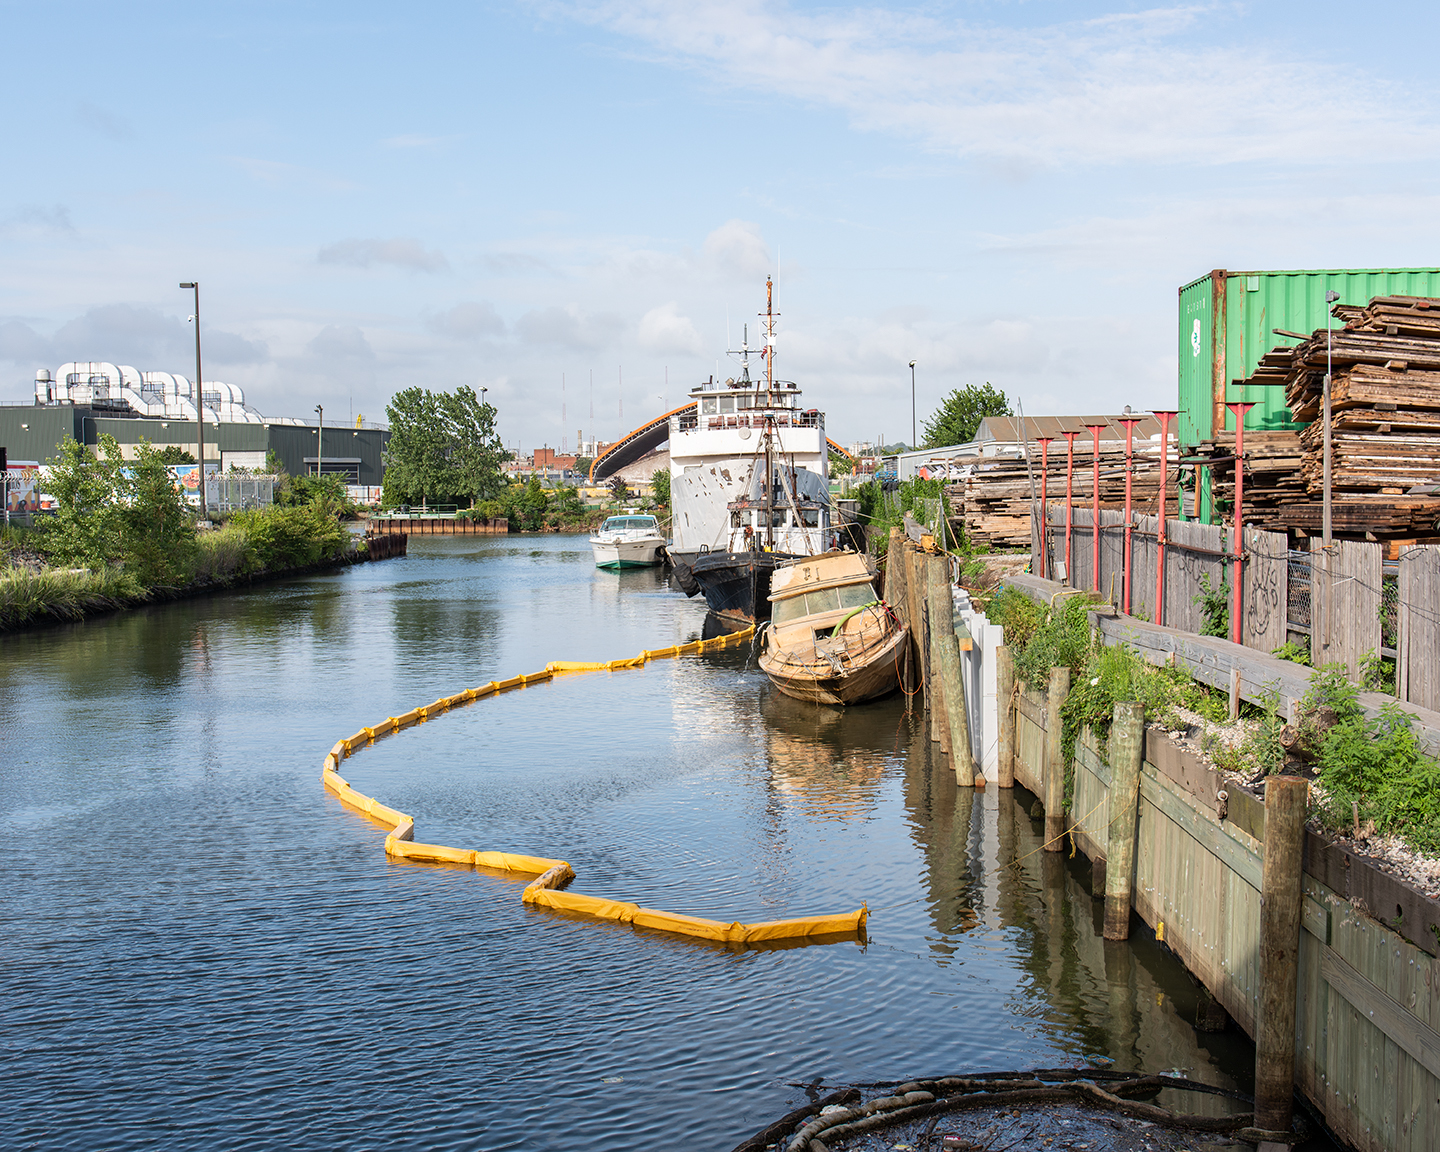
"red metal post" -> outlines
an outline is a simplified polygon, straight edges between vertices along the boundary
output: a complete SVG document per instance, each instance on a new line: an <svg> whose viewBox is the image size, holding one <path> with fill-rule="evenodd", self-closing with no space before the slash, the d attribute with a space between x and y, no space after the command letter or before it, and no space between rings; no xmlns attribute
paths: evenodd
<svg viewBox="0 0 1440 1152"><path fill-rule="evenodd" d="M1134 417L1121 418L1120 423L1124 424L1126 435L1126 474L1123 542L1123 598L1124 612L1128 615L1131 611L1132 537L1133 431L1141 419Z"/></svg>
<svg viewBox="0 0 1440 1152"><path fill-rule="evenodd" d="M1237 644L1242 643L1243 512L1243 424L1245 415L1249 409L1255 406L1254 402L1227 402L1226 406L1234 416L1236 440L1234 456L1235 482L1233 563L1233 604L1231 614L1231 640Z"/></svg>
<svg viewBox="0 0 1440 1152"><path fill-rule="evenodd" d="M1081 433L1067 431L1061 433L1067 440L1066 525L1065 564L1065 583L1072 584L1071 563L1073 524L1073 484L1074 462L1074 439Z"/></svg>
<svg viewBox="0 0 1440 1152"><path fill-rule="evenodd" d="M1048 445L1055 437L1036 437L1042 451L1041 504L1042 529L1041 534L1041 571L1037 574L1043 578L1049 578L1048 563Z"/></svg>
<svg viewBox="0 0 1440 1152"><path fill-rule="evenodd" d="M1102 423L1085 425L1092 431L1093 443L1092 468L1092 539L1093 549L1092 572L1092 589L1097 593L1100 588L1100 431L1109 426Z"/></svg>
<svg viewBox="0 0 1440 1152"><path fill-rule="evenodd" d="M1153 410L1153 414L1161 421L1161 462L1158 507L1156 585L1153 623L1163 624L1166 527L1165 507L1168 467L1168 441L1170 420L1178 414L1178 410Z"/></svg>

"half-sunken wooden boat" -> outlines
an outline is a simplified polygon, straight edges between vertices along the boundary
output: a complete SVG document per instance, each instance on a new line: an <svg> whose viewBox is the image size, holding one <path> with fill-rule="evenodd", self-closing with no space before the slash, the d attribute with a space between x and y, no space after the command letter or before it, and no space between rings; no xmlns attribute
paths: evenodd
<svg viewBox="0 0 1440 1152"><path fill-rule="evenodd" d="M780 691L801 700L834 705L851 705L886 695L898 688L907 632L875 592L867 559L855 552L831 552L798 559L777 567L771 577L771 619L759 665Z"/></svg>

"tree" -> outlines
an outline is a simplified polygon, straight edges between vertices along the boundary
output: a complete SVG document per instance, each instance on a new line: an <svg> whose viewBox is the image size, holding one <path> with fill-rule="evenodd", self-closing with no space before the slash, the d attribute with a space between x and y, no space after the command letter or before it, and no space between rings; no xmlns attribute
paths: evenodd
<svg viewBox="0 0 1440 1152"><path fill-rule="evenodd" d="M836 476L853 474L854 466L851 459L832 450L828 455L828 469L830 474Z"/></svg>
<svg viewBox="0 0 1440 1152"><path fill-rule="evenodd" d="M984 386L972 385L953 391L924 425L924 447L931 448L967 443L973 440L982 419L988 416L1008 416L1013 414L1004 393L987 382Z"/></svg>
<svg viewBox="0 0 1440 1152"><path fill-rule="evenodd" d="M193 454L177 445L172 444L158 450L158 457L163 464L197 464L196 458Z"/></svg>
<svg viewBox="0 0 1440 1152"><path fill-rule="evenodd" d="M657 506L669 506L671 497L671 474L669 469L657 469L652 473L651 486Z"/></svg>
<svg viewBox="0 0 1440 1152"><path fill-rule="evenodd" d="M502 445L494 430L495 408L480 402L473 388L462 386L452 394L413 387L394 394L386 409L392 434L386 451L385 498L387 503L455 503L494 499L505 486L500 466L504 458Z"/></svg>
<svg viewBox="0 0 1440 1152"><path fill-rule="evenodd" d="M616 475L609 482L612 498L618 503L623 503L631 498L631 494L629 488L622 476Z"/></svg>
<svg viewBox="0 0 1440 1152"><path fill-rule="evenodd" d="M48 557L58 563L100 568L119 562L144 586L181 584L191 579L196 551L194 515L164 461L163 453L142 439L132 460L126 461L116 438L102 433L96 456L71 438L58 444L59 456L48 461L47 489L56 497L56 513L39 524L41 544Z"/></svg>

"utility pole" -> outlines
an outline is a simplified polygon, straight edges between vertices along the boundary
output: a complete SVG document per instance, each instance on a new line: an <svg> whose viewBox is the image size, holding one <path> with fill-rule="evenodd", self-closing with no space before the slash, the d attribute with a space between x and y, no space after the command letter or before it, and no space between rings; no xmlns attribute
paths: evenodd
<svg viewBox="0 0 1440 1152"><path fill-rule="evenodd" d="M194 314L192 318L195 326L195 392L197 416L197 452L199 479L200 519L208 519L206 492L204 438L203 393L201 359L199 288L198 282L184 282L179 285L181 289L192 290L194 295Z"/></svg>

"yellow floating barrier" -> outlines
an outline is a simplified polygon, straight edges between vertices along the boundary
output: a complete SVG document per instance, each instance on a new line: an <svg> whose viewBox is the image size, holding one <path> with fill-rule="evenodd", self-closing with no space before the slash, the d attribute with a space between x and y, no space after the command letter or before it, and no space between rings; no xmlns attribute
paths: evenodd
<svg viewBox="0 0 1440 1152"><path fill-rule="evenodd" d="M338 772L339 765L360 747L465 702L550 680L557 674L641 668L647 661L734 647L753 636L753 627L729 635L643 652L637 657L606 662L557 661L547 664L542 672L489 682L380 722L336 743L325 756L322 771L323 786L345 805L389 829L384 847L389 857L424 863L455 864L537 875L522 893L526 903L661 931L732 944L856 935L864 930L868 914L866 906L852 913L771 921L754 924L728 923L643 908L636 904L561 890L576 877L569 862L506 852L473 850L413 842L414 818L354 789Z"/></svg>

